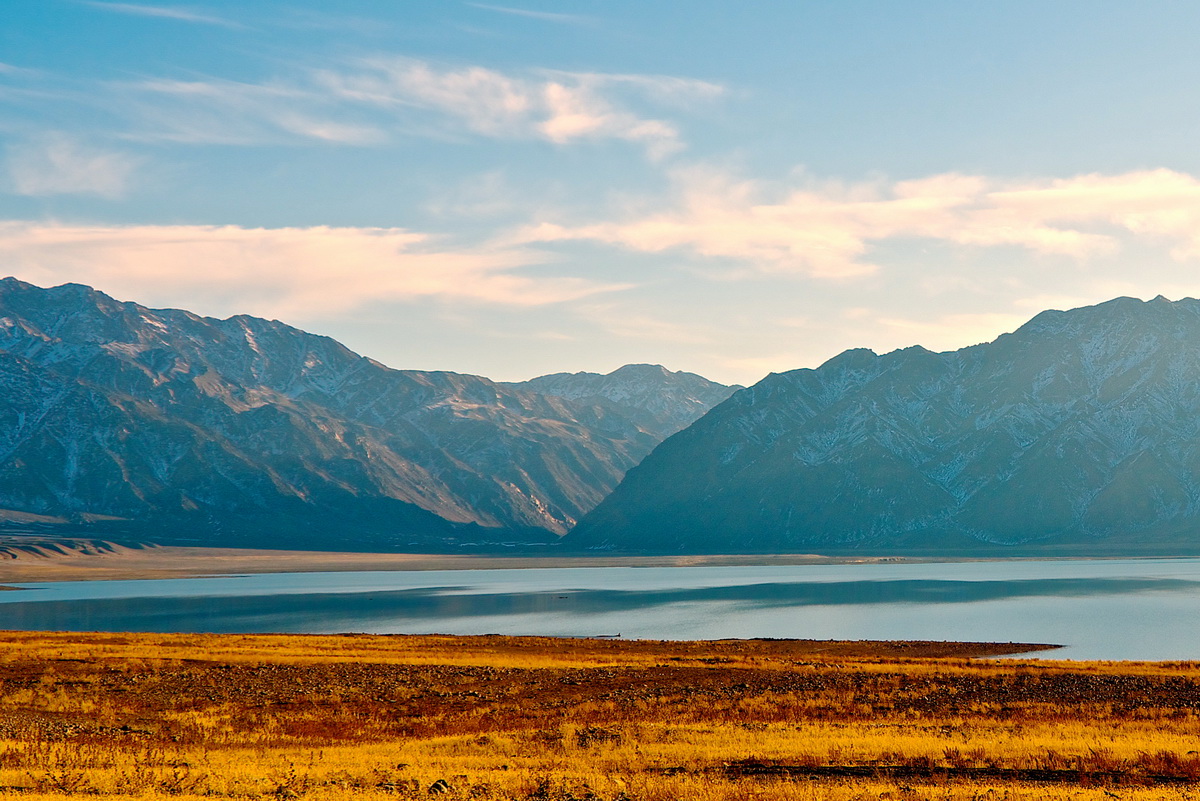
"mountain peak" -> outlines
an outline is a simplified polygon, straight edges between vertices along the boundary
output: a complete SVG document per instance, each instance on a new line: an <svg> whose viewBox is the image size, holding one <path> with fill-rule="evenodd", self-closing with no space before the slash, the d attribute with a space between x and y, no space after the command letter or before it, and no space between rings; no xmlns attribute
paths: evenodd
<svg viewBox="0 0 1200 801"><path fill-rule="evenodd" d="M667 434L649 423L676 406L696 417L725 396L709 398L690 385L705 380L680 377L657 366L638 367L614 377L593 376L626 390L621 401L571 400L457 373L389 369L326 338L271 320L239 314L224 320L122 302L77 283L43 289L11 278L0 287L0 508L66 516L91 513L123 518L159 537L196 536L211 545L229 532L279 544L290 534L334 531L394 547L451 535L467 524L493 529L503 539L540 529L539 538L566 531Z"/></svg>
<svg viewBox="0 0 1200 801"><path fill-rule="evenodd" d="M1200 301L1123 298L1073 310L1042 312L1011 335L958 352L932 353L906 349L881 358L865 348L846 351L817 368L768 377L743 396L751 402L722 404L684 435L667 439L570 534L577 547L699 552L940 549L1052 543L1078 549L1145 548L1149 552L1200 548L1200 509L1194 489L1200 485Z"/></svg>
<svg viewBox="0 0 1200 801"><path fill-rule="evenodd" d="M550 374L510 385L540 393L586 403L613 407L630 416L645 430L660 438L668 436L689 425L714 406L725 400L740 387L729 387L688 372L673 372L658 364L627 364L607 374L587 372Z"/></svg>
<svg viewBox="0 0 1200 801"><path fill-rule="evenodd" d="M820 369L861 369L872 365L880 357L874 351L868 348L861 347L848 349L831 358L822 364Z"/></svg>
<svg viewBox="0 0 1200 801"><path fill-rule="evenodd" d="M612 376L652 376L656 378L677 374L658 364L636 363L632 363L621 366L607 375Z"/></svg>

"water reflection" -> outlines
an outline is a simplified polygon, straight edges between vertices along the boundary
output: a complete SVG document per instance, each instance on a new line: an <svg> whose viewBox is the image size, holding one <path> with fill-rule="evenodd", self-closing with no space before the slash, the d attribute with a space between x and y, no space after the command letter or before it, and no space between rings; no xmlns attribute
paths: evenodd
<svg viewBox="0 0 1200 801"><path fill-rule="evenodd" d="M981 580L906 579L831 581L782 581L682 587L498 590L475 584L325 592L275 594L171 595L166 582L139 582L165 593L136 596L37 600L37 590L8 594L0 606L0 627L15 630L187 632L445 632L478 633L481 620L508 633L597 635L612 633L668 639L697 636L697 624L707 621L709 636L779 636L780 621L803 619L804 609L831 607L830 619L844 619L851 630L853 617L839 616L838 607L856 607L854 614L870 615L871 607L885 607L892 618L906 607L960 607L967 604L1012 603L1040 599L1046 615L1058 599L1137 598L1168 594L1187 599L1200 598L1200 581L1183 578L1144 577L1040 578ZM939 639L989 639L986 631L965 637L951 625ZM841 637L882 636L845 630ZM914 635L897 630L883 637L900 638ZM1036 637L1019 637L1025 641L1047 641ZM188 593L200 591L192 580Z"/></svg>

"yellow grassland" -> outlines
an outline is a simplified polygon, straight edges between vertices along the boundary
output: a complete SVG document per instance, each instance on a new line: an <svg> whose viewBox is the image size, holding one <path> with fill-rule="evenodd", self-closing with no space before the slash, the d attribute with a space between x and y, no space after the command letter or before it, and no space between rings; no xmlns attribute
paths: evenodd
<svg viewBox="0 0 1200 801"><path fill-rule="evenodd" d="M68 634L0 632L0 792L30 799L79 795L130 798L423 798L543 801L634 801L766 799L1200 799L1200 663L1087 663L989 659L1012 646L777 641L637 642L508 637Z"/></svg>

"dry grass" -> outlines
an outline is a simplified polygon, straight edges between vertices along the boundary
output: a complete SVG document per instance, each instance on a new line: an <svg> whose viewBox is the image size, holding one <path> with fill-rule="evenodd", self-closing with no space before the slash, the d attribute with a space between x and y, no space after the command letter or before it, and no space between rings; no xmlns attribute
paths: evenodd
<svg viewBox="0 0 1200 801"><path fill-rule="evenodd" d="M971 659L1005 652L1007 646L739 641L679 643L489 637L0 634L0 791L31 798L83 794L129 798L193 797L356 798L392 797L545 801L632 801L768 799L1132 799L1200 797L1200 665L1192 663L1049 663Z"/></svg>

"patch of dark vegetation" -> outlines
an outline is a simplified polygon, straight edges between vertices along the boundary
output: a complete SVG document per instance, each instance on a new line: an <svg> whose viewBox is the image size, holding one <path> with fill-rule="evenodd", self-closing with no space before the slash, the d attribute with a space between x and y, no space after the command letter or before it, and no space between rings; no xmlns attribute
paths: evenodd
<svg viewBox="0 0 1200 801"><path fill-rule="evenodd" d="M1200 783L1200 757L1182 758L1174 754L1161 755L1146 755L1146 759L1129 761L1117 768L1101 769L1082 764L1072 768L1010 768L990 766L950 766L927 764L877 765L793 765L747 760L730 762L704 771L730 779L763 778L824 779L833 778L856 779L918 780L940 782L953 779L980 782L1023 782L1093 786L1128 786L1183 785ZM680 775L686 768L656 768L650 771L669 775ZM1170 772L1150 772L1146 767L1165 769Z"/></svg>

